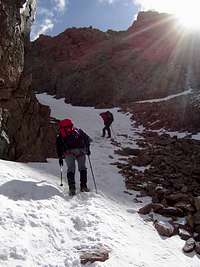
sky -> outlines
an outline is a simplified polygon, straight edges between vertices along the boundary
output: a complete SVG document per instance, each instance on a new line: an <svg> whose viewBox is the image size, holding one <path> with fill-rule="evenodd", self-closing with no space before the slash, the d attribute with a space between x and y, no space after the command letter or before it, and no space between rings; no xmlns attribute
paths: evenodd
<svg viewBox="0 0 200 267"><path fill-rule="evenodd" d="M91 161L97 186L98 194L95 193L91 172L87 161L88 171L88 185L92 192L87 193L79 193L79 174L76 173L77 196L68 197L68 187L65 182L66 174L66 166L63 167L64 186L60 187L60 171L57 159L50 159L45 163L36 162L20 163L0 160L0 200L1 204L0 215L0 267L81 267L79 256L82 251L93 251L100 249L105 249L109 251L109 259L105 262L98 262L86 265L89 267L199 267L199 257L193 253L186 255L182 251L185 241L176 236L169 238L161 237L156 231L148 215L140 216L136 211L151 201L150 197L138 197L138 192L130 190L124 193L125 187L124 179L116 166L112 163L117 161L123 163L123 157L113 152L118 148L109 139L100 137L103 124L99 114L102 110L95 109L91 107L76 107L65 103L63 99L56 99L45 94L40 94L36 96L40 103L50 106L51 116L58 119L66 118L66 115L72 119L76 127L80 127L90 135L93 140L91 144ZM111 110L115 119L112 125L118 143L122 147L138 148L135 140L142 138L140 134L145 130L142 126L136 127L130 119L131 114L119 112L117 108ZM168 222L171 218L165 218L154 213L152 218ZM142 172L147 167L138 167Z"/></svg>
<svg viewBox="0 0 200 267"><path fill-rule="evenodd" d="M118 30L126 30L132 24L137 13L139 9L139 5L136 5L133 0L37 0L37 8L36 19L32 29L31 39L36 39L40 33L46 34L54 36L62 32L67 28L72 27L85 27L92 26L101 30L105 31L109 29Z"/></svg>
<svg viewBox="0 0 200 267"><path fill-rule="evenodd" d="M67 28L72 27L85 27L92 26L103 31L110 29L117 30L125 30L130 26L137 17L138 12L141 10L155 10L161 12L165 12L173 14L179 19L181 23L190 29L196 29L200 30L200 19L199 14L200 4L199 0L154 0L37 0L37 11L34 24L32 28L31 39L34 40L41 34L45 34L54 36L62 32Z"/></svg>

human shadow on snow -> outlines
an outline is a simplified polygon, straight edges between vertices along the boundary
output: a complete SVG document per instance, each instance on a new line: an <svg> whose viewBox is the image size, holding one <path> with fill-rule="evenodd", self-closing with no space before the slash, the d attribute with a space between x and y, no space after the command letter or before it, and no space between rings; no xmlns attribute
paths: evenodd
<svg viewBox="0 0 200 267"><path fill-rule="evenodd" d="M0 194L5 196L9 198L10 199L17 201L18 200L27 200L25 201L34 200L38 200L49 199L53 197L53 196L57 196L64 197L62 193L57 188L52 185L43 183L47 181L43 181L37 182L29 181L14 180L7 182L0 186Z"/></svg>

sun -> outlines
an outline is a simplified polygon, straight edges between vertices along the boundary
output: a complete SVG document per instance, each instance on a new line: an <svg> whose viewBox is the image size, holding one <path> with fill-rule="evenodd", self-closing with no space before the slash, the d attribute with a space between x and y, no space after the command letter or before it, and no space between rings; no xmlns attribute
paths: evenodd
<svg viewBox="0 0 200 267"><path fill-rule="evenodd" d="M175 16L177 17L180 24L184 26L186 29L191 30L199 31L200 33L200 12L199 14L200 7L200 3L198 9L193 10L187 9L189 10L181 10L181 12L176 12Z"/></svg>
<svg viewBox="0 0 200 267"><path fill-rule="evenodd" d="M200 32L200 0L134 0L139 3L142 9L147 10L151 9L152 10L156 10L159 12L163 12L172 14L176 17L177 17L179 22L186 28L190 30L199 30Z"/></svg>

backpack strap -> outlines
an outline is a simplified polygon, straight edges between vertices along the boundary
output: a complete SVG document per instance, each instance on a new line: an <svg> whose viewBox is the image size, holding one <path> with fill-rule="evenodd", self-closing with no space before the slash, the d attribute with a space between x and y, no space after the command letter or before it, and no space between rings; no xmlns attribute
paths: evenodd
<svg viewBox="0 0 200 267"><path fill-rule="evenodd" d="M61 134L59 134L60 139L65 151L69 149L68 148L66 144L63 139Z"/></svg>

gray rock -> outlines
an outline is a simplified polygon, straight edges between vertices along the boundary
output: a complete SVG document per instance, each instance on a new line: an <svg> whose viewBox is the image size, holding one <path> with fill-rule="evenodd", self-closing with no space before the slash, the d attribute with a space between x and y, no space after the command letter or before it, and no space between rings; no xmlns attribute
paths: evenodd
<svg viewBox="0 0 200 267"><path fill-rule="evenodd" d="M181 238L181 239L185 240L189 240L187 239L191 238L191 234L187 231L183 229L179 228L178 233Z"/></svg>
<svg viewBox="0 0 200 267"><path fill-rule="evenodd" d="M183 248L183 250L185 253L189 253L193 251L195 247L195 240L193 238L189 238L186 242Z"/></svg>

